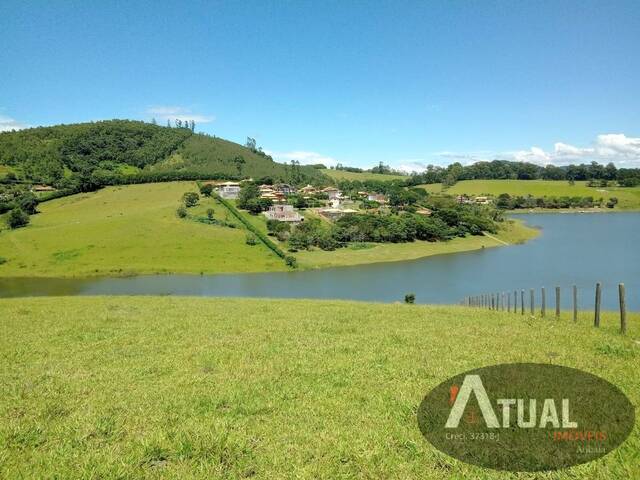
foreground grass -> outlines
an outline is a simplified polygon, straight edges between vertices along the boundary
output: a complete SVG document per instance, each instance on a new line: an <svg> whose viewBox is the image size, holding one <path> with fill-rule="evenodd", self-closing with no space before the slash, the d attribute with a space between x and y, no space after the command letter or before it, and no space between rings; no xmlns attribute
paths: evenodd
<svg viewBox="0 0 640 480"><path fill-rule="evenodd" d="M353 246L332 251L323 251L319 249L315 249L308 251L300 251L295 254L301 267L310 269L385 262L412 260L430 256L482 249L522 243L537 236L539 231L525 225L519 221L508 220L502 224L500 231L496 235L488 236L470 236L463 238L458 238L445 242L434 242L418 241L407 243L368 244L363 248L356 249Z"/></svg>
<svg viewBox="0 0 640 480"><path fill-rule="evenodd" d="M175 213L185 191L198 191L195 182L171 182L106 188L96 192L75 195L43 203L38 208L42 212L31 217L31 225L14 231L5 230L0 233L0 256L7 260L0 268L0 276L59 277L156 273L218 273L287 270L282 260L261 245L249 246L245 244L246 232L242 229L208 225L178 218ZM204 200L192 212L204 216L207 207L213 207L218 218L223 216L223 207L214 205L212 200Z"/></svg>
<svg viewBox="0 0 640 480"><path fill-rule="evenodd" d="M606 201L612 197L617 197L619 202L614 210L625 209L640 209L640 187L629 188L615 187L588 187L586 181L579 181L572 185L565 181L527 180L466 180L458 182L453 186L446 190L446 193L454 195L464 194L471 195L490 195L497 196L504 192L516 196L524 196L531 195L535 197L551 196L562 197L560 196L579 197L591 196L596 199L601 197ZM421 186L432 193L438 193L443 191L442 184L431 184ZM603 209L609 211L611 209Z"/></svg>
<svg viewBox="0 0 640 480"><path fill-rule="evenodd" d="M425 393L450 376L472 368L506 362L550 362L590 371L618 385L636 406L640 400L638 361L640 354L640 315L630 315L630 330L625 338L617 334L615 315L605 315L600 330L590 327L591 315L584 314L576 325L565 316L559 321L453 307L436 307L335 302L146 297L52 298L0 300L0 388L0 478L398 478L516 478L512 475L463 464L433 449L420 434L415 420L416 409ZM593 463L539 476L546 479L593 478L623 479L640 477L640 435L637 426L628 441L614 452Z"/></svg>

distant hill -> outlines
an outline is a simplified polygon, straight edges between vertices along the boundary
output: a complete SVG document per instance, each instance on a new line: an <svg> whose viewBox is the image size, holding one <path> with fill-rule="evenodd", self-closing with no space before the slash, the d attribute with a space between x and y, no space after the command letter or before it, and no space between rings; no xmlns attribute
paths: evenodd
<svg viewBox="0 0 640 480"><path fill-rule="evenodd" d="M258 179L269 177L276 181L289 181L295 183L307 181L321 180L323 176L319 170L309 166L293 166L275 162L271 157L258 150L252 150L233 142L226 140L201 134L195 134L190 137L171 155L165 160L150 167L149 171L184 171L200 173L204 175L221 174L228 176L247 177Z"/></svg>
<svg viewBox="0 0 640 480"><path fill-rule="evenodd" d="M192 132L189 128L164 127L139 121L121 120L109 120L96 122L33 128L14 132L0 132L0 172L11 172L28 181L47 183L63 188L91 189L100 185L133 181L153 181L157 179L167 180L201 176L222 178L271 177L275 181L303 182L323 179L323 175L316 168L301 166L287 166L275 162L261 151L253 150L229 141Z"/></svg>

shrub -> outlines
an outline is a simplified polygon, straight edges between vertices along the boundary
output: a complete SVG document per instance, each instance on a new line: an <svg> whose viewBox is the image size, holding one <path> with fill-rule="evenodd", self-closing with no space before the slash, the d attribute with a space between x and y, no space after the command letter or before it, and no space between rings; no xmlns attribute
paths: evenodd
<svg viewBox="0 0 640 480"><path fill-rule="evenodd" d="M3 257L0 257L0 265L7 263L7 259Z"/></svg>
<svg viewBox="0 0 640 480"><path fill-rule="evenodd" d="M404 300L406 304L414 304L415 302L415 294L413 293L409 293L405 295Z"/></svg>
<svg viewBox="0 0 640 480"><path fill-rule="evenodd" d="M28 214L23 211L23 210L19 208L14 208L10 213L7 219L7 223L8 227L12 229L16 229L28 225L30 220Z"/></svg>
<svg viewBox="0 0 640 480"><path fill-rule="evenodd" d="M214 218L214 210L211 208L210 208L206 210L207 217L211 222Z"/></svg>
<svg viewBox="0 0 640 480"><path fill-rule="evenodd" d="M187 208L193 207L193 206L197 205L199 199L199 195L195 192L186 192L182 197L184 204Z"/></svg>
<svg viewBox="0 0 640 480"><path fill-rule="evenodd" d="M185 206L183 205L182 205L177 209L176 213L179 218L185 218L187 215L187 211Z"/></svg>
<svg viewBox="0 0 640 480"><path fill-rule="evenodd" d="M296 258L293 256L287 256L286 255L285 260L286 265L290 267L295 269L298 266Z"/></svg>
<svg viewBox="0 0 640 480"><path fill-rule="evenodd" d="M213 185L211 184L205 184L199 187L199 189L201 194L206 197L211 197L213 190Z"/></svg>
<svg viewBox="0 0 640 480"><path fill-rule="evenodd" d="M257 244L257 239L255 235L251 233L247 233L246 237L245 242L247 245L253 246Z"/></svg>

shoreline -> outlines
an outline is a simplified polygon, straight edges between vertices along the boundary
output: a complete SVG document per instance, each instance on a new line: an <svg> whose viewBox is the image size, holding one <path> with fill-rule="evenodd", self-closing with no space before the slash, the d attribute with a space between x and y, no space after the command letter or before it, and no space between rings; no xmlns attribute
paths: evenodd
<svg viewBox="0 0 640 480"><path fill-rule="evenodd" d="M233 272L197 271L134 271L98 272L94 274L64 275L16 275L0 276L0 280L5 281L20 279L43 280L95 280L115 278L125 278L163 276L228 276L233 275L280 274L336 269L378 264L416 261L424 258L470 252L490 248L503 247L522 244L534 239L541 235L541 230L535 227L527 225L525 221L518 219L508 219L504 222L510 224L508 228L502 230L496 234L458 238L453 239L447 242L408 242L401 244L378 244L371 248L362 250L353 250L348 247L328 252L317 250L305 252L297 252L296 257L300 260L301 253L303 259L299 269L282 271L274 270L240 271ZM322 255L335 258L336 253L356 256L351 263L319 263L317 258L315 266L309 258L304 263L304 256ZM402 249L408 250L417 245L431 248L435 250L416 255L411 252L396 251ZM374 253L382 259L370 261L367 257L357 259L358 251L363 255ZM395 257L383 259L385 253L375 249L391 250ZM506 234L509 241L499 237ZM477 243L490 240L489 244ZM454 241L456 245L452 247Z"/></svg>

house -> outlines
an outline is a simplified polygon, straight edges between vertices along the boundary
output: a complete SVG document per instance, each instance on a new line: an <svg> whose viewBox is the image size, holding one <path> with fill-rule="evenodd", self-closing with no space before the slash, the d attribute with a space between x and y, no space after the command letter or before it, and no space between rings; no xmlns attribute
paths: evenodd
<svg viewBox="0 0 640 480"><path fill-rule="evenodd" d="M221 197L225 199L237 199L240 192L240 184L236 182L225 182L218 185L218 191Z"/></svg>
<svg viewBox="0 0 640 480"><path fill-rule="evenodd" d="M472 202L468 196L463 194L457 196L456 199L459 204L465 204L472 203Z"/></svg>
<svg viewBox="0 0 640 480"><path fill-rule="evenodd" d="M474 201L477 205L478 204L486 205L490 203L490 200L485 196L478 196L474 198Z"/></svg>
<svg viewBox="0 0 640 480"><path fill-rule="evenodd" d="M46 185L34 185L31 189L32 192L44 192L57 191L54 187Z"/></svg>
<svg viewBox="0 0 640 480"><path fill-rule="evenodd" d="M263 213L268 220L275 220L285 222L299 223L305 219L296 211L292 205L283 204L285 205L276 205L269 207L269 209Z"/></svg>
<svg viewBox="0 0 640 480"><path fill-rule="evenodd" d="M275 190L281 193L286 196L291 195L296 193L296 188L288 184L277 184Z"/></svg>
<svg viewBox="0 0 640 480"><path fill-rule="evenodd" d="M304 195L313 195L317 193L317 189L309 184L299 190L299 192L303 194Z"/></svg>
<svg viewBox="0 0 640 480"><path fill-rule="evenodd" d="M427 216L431 216L433 211L427 208L419 208L415 213L419 215Z"/></svg>
<svg viewBox="0 0 640 480"><path fill-rule="evenodd" d="M326 208L318 209L318 213L329 220L334 221L340 218L345 215L351 214L358 213L358 211L353 209Z"/></svg>
<svg viewBox="0 0 640 480"><path fill-rule="evenodd" d="M374 201L381 204L385 204L388 201L385 195L381 194L373 193L369 194L368 193L367 200L370 201Z"/></svg>
<svg viewBox="0 0 640 480"><path fill-rule="evenodd" d="M329 200L338 200L343 197L342 196L342 192L336 188L334 187L327 187L321 191L326 194L327 194Z"/></svg>

